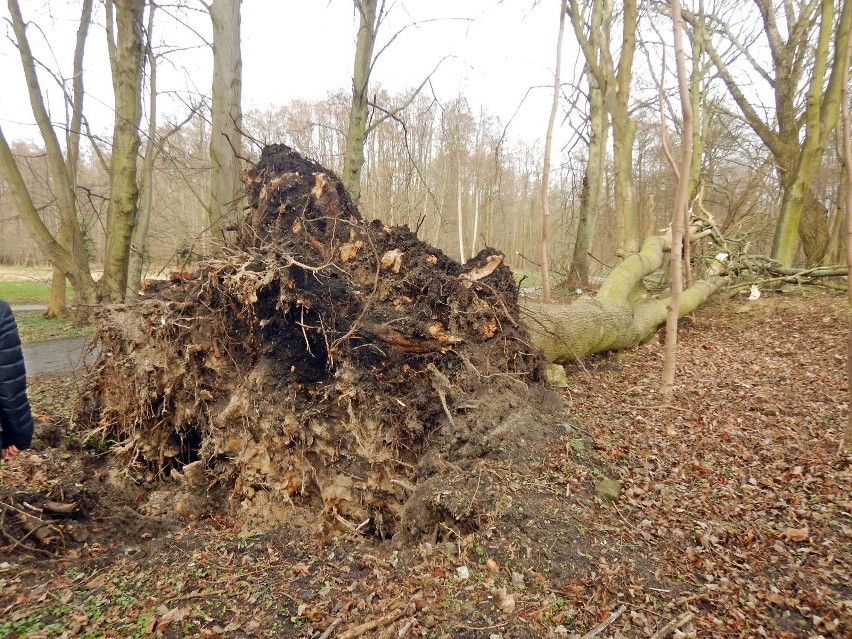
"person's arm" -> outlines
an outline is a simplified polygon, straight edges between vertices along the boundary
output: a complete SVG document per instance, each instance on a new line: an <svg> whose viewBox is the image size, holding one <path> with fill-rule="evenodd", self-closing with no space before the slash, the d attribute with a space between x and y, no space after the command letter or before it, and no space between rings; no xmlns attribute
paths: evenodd
<svg viewBox="0 0 852 639"><path fill-rule="evenodd" d="M5 302L0 302L0 426L2 426L0 447L3 459L10 459L30 446L33 433L33 421L26 391L26 372L21 345L16 323L10 308Z"/></svg>

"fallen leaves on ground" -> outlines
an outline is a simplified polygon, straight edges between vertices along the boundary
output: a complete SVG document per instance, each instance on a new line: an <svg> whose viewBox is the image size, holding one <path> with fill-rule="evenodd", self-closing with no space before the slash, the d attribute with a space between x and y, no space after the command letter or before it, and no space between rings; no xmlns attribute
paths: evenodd
<svg viewBox="0 0 852 639"><path fill-rule="evenodd" d="M796 297L766 296L751 304L717 301L697 314L696 321L682 331L678 354L678 400L669 407L654 400L663 360L658 343L594 362L575 372L570 395L573 416L589 430L623 487L623 497L617 508L627 533L654 559L656 578L691 588L680 597L697 611L693 622L701 636L771 637L848 636L852 629L852 509L850 460L837 456L848 409L846 383L847 304L836 296Z"/></svg>
<svg viewBox="0 0 852 639"><path fill-rule="evenodd" d="M754 303L720 300L703 309L681 332L676 404L665 405L655 399L663 348L657 341L634 350L585 362L569 373L565 421L554 425L554 440L547 449L528 448L525 461L536 470L520 472L521 464L489 462L459 486L475 486L478 493L446 496L471 510L476 500L477 529L465 530L451 520L431 538L411 547L352 535L322 539L288 526L262 534L238 530L224 515L198 521L166 520L141 515L130 494L124 502L109 502L108 480L95 472L103 451L96 449L28 451L0 469L0 500L59 525L71 519L87 533L80 544L65 538L42 553L28 553L4 538L0 559L0 637L434 637L491 638L578 637L595 629L600 637L696 636L705 637L846 637L852 627L852 512L850 459L837 456L837 447L847 413L845 377L846 301L838 296L797 297L766 294ZM53 414L59 392L38 387L36 413ZM45 500L80 504L72 514L51 513ZM607 498L594 494L606 479ZM8 512L0 527L13 531Z"/></svg>

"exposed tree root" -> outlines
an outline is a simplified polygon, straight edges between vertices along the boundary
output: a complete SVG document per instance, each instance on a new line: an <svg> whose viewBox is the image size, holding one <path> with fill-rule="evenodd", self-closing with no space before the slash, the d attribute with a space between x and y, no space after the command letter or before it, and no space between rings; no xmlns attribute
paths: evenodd
<svg viewBox="0 0 852 639"><path fill-rule="evenodd" d="M418 240L408 229L363 222L335 175L283 146L267 147L257 165L245 177L249 208L236 245L199 265L194 277L152 284L136 305L109 307L101 315L95 339L100 353L79 415L109 439L118 458L175 479L174 509L193 517L220 499L259 529L285 520L322 528L351 528L384 536L397 533L413 488L437 471L434 459L473 460L498 443L509 400L542 391L528 388L537 378L540 359L518 318L517 287L499 252L487 249L463 266Z"/></svg>

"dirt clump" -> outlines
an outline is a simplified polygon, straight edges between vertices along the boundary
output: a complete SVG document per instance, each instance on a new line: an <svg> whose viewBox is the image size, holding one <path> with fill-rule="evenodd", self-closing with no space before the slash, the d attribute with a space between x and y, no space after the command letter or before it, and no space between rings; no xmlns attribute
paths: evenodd
<svg viewBox="0 0 852 639"><path fill-rule="evenodd" d="M463 266L418 239L409 229L364 221L333 173L280 144L265 148L260 159L244 176L248 206L234 243L200 264L192 275L150 285L137 305L109 307L101 313L94 340L99 353L76 417L113 443L112 456L120 464L158 475L190 517L200 516L206 504L231 509L249 528L261 530L286 522L326 531L341 529L373 533L381 537L415 535L434 529L443 518L464 516L434 504L445 483L517 438L520 427L526 437L548 437L544 415L561 410L561 402L539 385L540 358L520 321L516 285L498 250L485 249ZM151 510L166 510L160 495Z"/></svg>

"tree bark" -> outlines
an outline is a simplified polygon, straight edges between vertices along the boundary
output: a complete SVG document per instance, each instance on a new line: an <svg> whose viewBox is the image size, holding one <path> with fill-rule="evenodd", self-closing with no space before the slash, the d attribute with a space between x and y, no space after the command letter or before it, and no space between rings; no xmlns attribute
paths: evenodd
<svg viewBox="0 0 852 639"><path fill-rule="evenodd" d="M592 249L599 212L600 197L605 167L607 133L606 114L603 104L603 90L597 83L593 74L586 72L589 85L589 117L590 133L586 168L581 190L578 226L568 282L569 286L587 287L589 285L590 253Z"/></svg>
<svg viewBox="0 0 852 639"><path fill-rule="evenodd" d="M676 368L678 325L682 291L682 264L684 219L686 214L688 193L691 176L693 131L693 119L692 104L686 74L682 36L681 9L679 0L671 0L675 55L682 115L682 127L681 162L678 174L677 189L671 227L672 236L670 278L670 298L667 306L666 325L666 335L662 379L659 393L662 400L668 402L672 400Z"/></svg>
<svg viewBox="0 0 852 639"><path fill-rule="evenodd" d="M846 262L848 271L847 276L847 292L850 304L852 304L852 125L850 119L848 86L850 73L849 69L852 62L852 39L848 39L846 45L843 58L844 72L842 76L841 101L841 117L842 156L845 167L845 180L842 185L844 199L846 223ZM847 421L840 449L852 453L852 313L847 313L848 321L847 368L847 379L848 389L847 400L849 407Z"/></svg>
<svg viewBox="0 0 852 639"><path fill-rule="evenodd" d="M828 210L821 200L817 198L812 188L808 187L805 191L798 233L807 266L813 266L829 262L825 261L827 251L829 246L830 234L828 223Z"/></svg>
<svg viewBox="0 0 852 639"><path fill-rule="evenodd" d="M145 0L107 0L107 30L115 103L115 113L112 150L110 164L110 198L107 211L106 236L104 258L104 273L98 284L101 300L113 302L123 301L127 286L129 256L133 230L137 222L139 189L137 163L140 144L139 125L141 117L141 102L143 67L142 24Z"/></svg>
<svg viewBox="0 0 852 639"><path fill-rule="evenodd" d="M527 327L534 345L540 348L548 361L562 363L577 361L590 354L611 350L618 350L635 346L650 335L666 320L667 304L666 299L649 299L644 296L642 279L662 266L664 255L671 247L671 236L653 236L646 239L640 252L629 256L610 273L595 298L583 297L569 305L551 304L546 305L537 301L522 301ZM715 261L703 278L682 293L679 318L689 314L706 301L724 282L725 263Z"/></svg>
<svg viewBox="0 0 852 639"><path fill-rule="evenodd" d="M211 118L210 157L211 164L210 179L210 235L217 240L222 240L223 230L238 220L241 207L242 184L240 177L240 166L242 114L241 105L242 67L240 41L240 0L213 0L209 7L209 11L213 28L213 72Z"/></svg>
<svg viewBox="0 0 852 639"><path fill-rule="evenodd" d="M556 50L556 62L554 75L553 92L551 106L546 133L541 183L541 205L540 268L542 283L542 301L548 304L551 300L549 265L549 230L550 224L549 191L553 134L559 99L561 78L561 58L562 44L567 6L567 0L561 0L558 36Z"/></svg>
<svg viewBox="0 0 852 639"><path fill-rule="evenodd" d="M346 147L342 177L343 184L349 192L353 202L357 205L361 194L361 174L364 163L364 146L369 108L368 101L369 80L377 27L377 8L378 0L355 0L355 6L359 16L359 25L354 62L351 106L346 141Z"/></svg>

